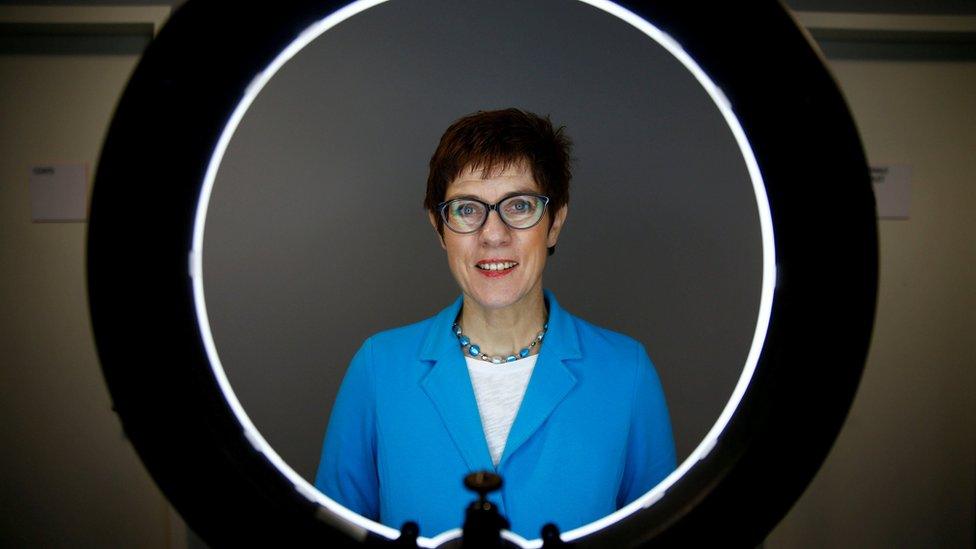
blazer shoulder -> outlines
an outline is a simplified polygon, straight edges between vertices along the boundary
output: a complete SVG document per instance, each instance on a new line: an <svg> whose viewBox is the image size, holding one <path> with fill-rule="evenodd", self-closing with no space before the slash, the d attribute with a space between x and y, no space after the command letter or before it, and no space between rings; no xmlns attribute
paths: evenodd
<svg viewBox="0 0 976 549"><path fill-rule="evenodd" d="M367 339L367 342L375 348L406 350L404 348L410 348L416 354L417 350L422 343L433 323L435 317L431 317L411 324L381 331L374 334Z"/></svg>
<svg viewBox="0 0 976 549"><path fill-rule="evenodd" d="M643 351L643 345L635 339L625 334L601 327L580 318L572 316L579 338L583 353L592 352L616 354L622 353L631 356L639 350Z"/></svg>

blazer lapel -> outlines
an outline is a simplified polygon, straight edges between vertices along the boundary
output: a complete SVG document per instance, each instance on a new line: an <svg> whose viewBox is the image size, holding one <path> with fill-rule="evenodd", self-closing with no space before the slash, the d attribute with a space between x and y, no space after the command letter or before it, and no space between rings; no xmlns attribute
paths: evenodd
<svg viewBox="0 0 976 549"><path fill-rule="evenodd" d="M490 456L468 371L451 328L461 306L461 298L436 316L421 350L420 359L433 363L430 370L420 381L420 385L432 402L457 448L470 470L490 470L494 469Z"/></svg>
<svg viewBox="0 0 976 549"><path fill-rule="evenodd" d="M581 357L577 332L571 317L560 307L551 293L547 290L545 294L549 307L549 327L537 362L506 443L500 466L523 444L536 433L553 411L577 383L576 377L564 363L565 360L575 360Z"/></svg>

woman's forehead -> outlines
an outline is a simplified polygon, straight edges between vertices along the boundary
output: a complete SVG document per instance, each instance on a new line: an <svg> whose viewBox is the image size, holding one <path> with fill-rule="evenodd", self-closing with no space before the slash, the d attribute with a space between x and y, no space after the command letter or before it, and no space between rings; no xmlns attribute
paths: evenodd
<svg viewBox="0 0 976 549"><path fill-rule="evenodd" d="M492 167L487 170L481 167L468 166L449 184L446 193L446 199L456 196L465 195L471 195L489 198L495 195L499 196L518 191L533 192L538 193L540 189L529 168L523 163L506 165L500 169Z"/></svg>

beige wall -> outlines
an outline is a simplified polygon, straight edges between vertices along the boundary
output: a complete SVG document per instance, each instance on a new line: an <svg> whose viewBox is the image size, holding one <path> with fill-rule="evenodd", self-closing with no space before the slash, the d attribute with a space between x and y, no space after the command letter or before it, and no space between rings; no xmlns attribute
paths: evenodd
<svg viewBox="0 0 976 549"><path fill-rule="evenodd" d="M0 469L0 546L166 547L168 507L122 434L96 359L87 307L85 280L85 223L31 223L28 183L29 166L33 163L60 162L85 162L93 168L113 107L137 59L133 56L0 56L0 259L0 296L2 325L0 329L0 402L2 462Z"/></svg>
<svg viewBox="0 0 976 549"><path fill-rule="evenodd" d="M907 163L914 167L911 220L881 222L881 284L877 326L863 383L841 437L812 486L767 541L766 547L973 547L976 500L976 357L974 310L976 306L976 230L971 220L976 207L976 63L834 62L834 68L851 103L872 162ZM84 161L93 167L114 104L136 60L133 56L63 57L0 56L0 345L0 510L0 546L108 546L169 547L183 543L181 528L123 436L99 371L90 332L84 290L84 223L32 224L29 211L28 167L33 162Z"/></svg>
<svg viewBox="0 0 976 549"><path fill-rule="evenodd" d="M822 470L794 508L767 539L766 549L836 547L974 547L976 503L976 221L976 63L844 61L831 63L857 120L870 162L913 165L911 218L904 221L880 221L880 286L876 325L864 377L846 425Z"/></svg>

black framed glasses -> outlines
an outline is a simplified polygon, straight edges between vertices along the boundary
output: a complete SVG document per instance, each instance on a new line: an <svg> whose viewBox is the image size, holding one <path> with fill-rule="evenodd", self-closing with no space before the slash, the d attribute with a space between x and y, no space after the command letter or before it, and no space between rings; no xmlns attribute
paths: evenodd
<svg viewBox="0 0 976 549"><path fill-rule="evenodd" d="M506 196L493 205L474 198L461 197L440 203L437 207L444 222L451 231L463 234L471 233L480 229L486 222L490 211L495 210L503 222L512 229L528 229L536 225L543 217L549 200L548 196L528 193L522 193Z"/></svg>

